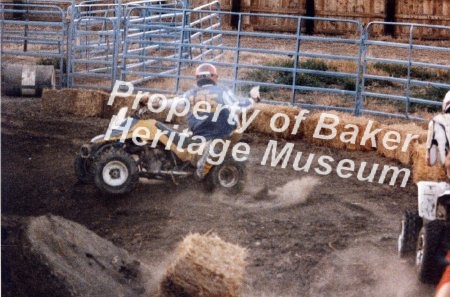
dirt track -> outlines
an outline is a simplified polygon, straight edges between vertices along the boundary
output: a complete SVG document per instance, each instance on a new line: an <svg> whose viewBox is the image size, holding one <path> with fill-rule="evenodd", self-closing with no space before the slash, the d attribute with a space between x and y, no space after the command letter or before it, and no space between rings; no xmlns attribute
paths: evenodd
<svg viewBox="0 0 450 297"><path fill-rule="evenodd" d="M419 284L415 279L413 268L396 257L396 240L399 230L399 223L403 209L416 206L416 189L411 180L405 188L358 181L355 177L343 179L333 173L323 177L312 172L300 173L290 169L273 168L260 163L269 139L260 135L252 135L251 156L248 166L249 174L245 191L239 197L225 197L219 194L209 195L194 187L185 184L175 187L170 183L141 183L136 191L125 198L112 200L102 197L95 187L77 184L72 167L73 160L80 144L107 129L108 119L53 118L40 113L40 99L2 98L2 213L27 216L53 213L78 222L143 259L155 269L155 273L161 273L177 242L190 232L215 232L224 239L248 248L250 255L245 287L245 296L431 296L434 288ZM373 164L401 166L378 156L374 153L348 152L312 146L300 140L295 142L295 148L305 154L328 155L337 160L348 158L358 163L364 161ZM254 200L254 194L266 184L272 194L277 187L291 187L275 199L271 195L262 200Z"/></svg>

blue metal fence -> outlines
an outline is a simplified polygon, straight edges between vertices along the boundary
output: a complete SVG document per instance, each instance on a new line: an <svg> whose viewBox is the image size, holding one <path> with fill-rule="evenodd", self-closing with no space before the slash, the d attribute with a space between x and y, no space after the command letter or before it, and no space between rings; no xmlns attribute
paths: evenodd
<svg viewBox="0 0 450 297"><path fill-rule="evenodd" d="M443 98L425 99L419 97L424 95L422 91L437 90L433 93L441 94L450 89L450 26L440 26L400 23L373 22L368 24L363 40L363 58L362 62L363 68L361 87L361 97L360 104L354 112L358 113L381 114L363 107L369 97L391 102L398 102L403 105L403 116L409 117L411 105L416 104L435 106L440 106ZM409 37L403 40L384 41L372 36L376 26L384 26L386 25L407 28L409 32ZM420 38L425 37L428 30L442 31L444 36L449 36L449 40L431 42ZM391 75L381 75L374 73L373 69L390 69ZM374 84L380 86L396 87L397 92L388 88L373 87ZM390 48L395 50L386 51ZM444 92L437 92L442 89Z"/></svg>
<svg viewBox="0 0 450 297"><path fill-rule="evenodd" d="M59 6L47 4L40 4L0 3L0 13L1 17L0 24L1 28L0 37L1 54L7 57L28 56L54 59L51 61L42 61L42 63L52 63L54 60L57 67L57 82L60 87L65 85L64 67L67 50L67 28L66 13Z"/></svg>
<svg viewBox="0 0 450 297"><path fill-rule="evenodd" d="M275 104L292 104L310 108L335 109L360 114L371 114L412 118L410 114L415 105L438 106L442 98L432 98L450 89L450 40L430 41L423 38L428 30L443 30L442 36L450 36L450 27L412 24L373 22L364 27L359 21L342 19L316 18L288 15L233 13L221 11L219 2L215 1L189 10L187 0L162 1L146 0L122 4L121 1L88 0L81 2L57 1L70 4L66 12L56 5L23 4L26 13L50 13L58 15L58 21L49 23L44 20L33 21L2 18L2 55L24 55L57 57L61 62L68 57L68 86L110 90L116 79L131 81L136 89L154 92L180 94L194 83L193 68L203 61L208 61L218 66L222 82L237 92L245 92L253 85L261 85L265 101ZM374 34L376 27L386 25L407 27L410 33L407 39L388 39ZM294 24L298 30L292 33L264 31L264 26L253 29L253 22L261 24ZM313 21L329 28L331 33L311 36L304 32L305 23ZM229 28L223 24L223 19L238 18L238 28ZM17 5L0 4L0 12L11 13L17 10ZM35 27L43 34L35 41L31 37L29 27ZM336 35L331 28L346 26L347 35ZM34 42L42 47L29 49ZM379 106L395 106L390 110Z"/></svg>
<svg viewBox="0 0 450 297"><path fill-rule="evenodd" d="M120 1L87 0L79 3L73 3L70 9L71 18L69 40L68 62L69 66L68 77L68 86L76 88L111 89L117 77L122 34L121 17L122 6Z"/></svg>
<svg viewBox="0 0 450 297"><path fill-rule="evenodd" d="M164 93L176 93L180 91L180 80L182 76L182 71L188 67L182 61L201 61L205 60L218 61L223 55L223 50L217 48L222 47L221 21L218 15L221 6L217 0L213 2L192 10L158 8L146 6L134 6L129 9L125 20L124 51L121 70L121 79L132 82L136 89ZM202 32L191 32L187 28L197 28L203 30ZM155 80L164 80L162 84L155 84ZM204 12L201 8L216 9ZM140 17L132 17L136 14Z"/></svg>

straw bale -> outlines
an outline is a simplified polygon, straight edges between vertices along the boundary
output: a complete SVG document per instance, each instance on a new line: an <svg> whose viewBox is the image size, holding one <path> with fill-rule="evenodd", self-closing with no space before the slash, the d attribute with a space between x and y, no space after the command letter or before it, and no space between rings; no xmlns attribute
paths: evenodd
<svg viewBox="0 0 450 297"><path fill-rule="evenodd" d="M448 181L445 170L443 165L439 164L432 166L428 166L426 160L426 143L415 143L413 146L412 160L413 166L413 179L414 183L421 181Z"/></svg>
<svg viewBox="0 0 450 297"><path fill-rule="evenodd" d="M112 116L117 114L121 108L126 107L128 108L129 115L130 114L134 113L133 112L131 108L133 104L136 95L132 95L127 97L116 97L112 105L108 105L108 101L110 96L107 92L103 93L105 94L103 104L104 104L102 117L110 119Z"/></svg>
<svg viewBox="0 0 450 297"><path fill-rule="evenodd" d="M126 107L128 108L128 115L137 115L139 111L139 106L133 110L132 107L136 94L126 97L116 97L112 105L108 105L107 103L109 99L109 93L105 98L104 105L103 118L110 118L118 113L121 108ZM139 117L142 119L152 119L163 122L167 122L167 118L169 110L169 108L167 108L161 112L157 113L152 112L145 107L145 112ZM185 117L177 117L173 116L170 122L173 123L183 123L186 121ZM167 98L174 98L169 95L167 95Z"/></svg>
<svg viewBox="0 0 450 297"><path fill-rule="evenodd" d="M362 145L360 144L367 126L369 123L369 119L364 117L356 117L348 114L331 111L326 111L325 113L338 116L339 122L336 126L337 134L334 138L327 140L313 137L314 133L319 122L320 118L323 113L316 113L308 116L305 122L304 130L305 138L313 144L320 146L332 147L338 149L355 150L368 151L373 149L371 141L367 141ZM346 126L350 124L357 127L357 133L355 143L347 142L343 142L341 139L341 133L354 132L354 129ZM320 134L326 136L333 132L329 129L321 129ZM334 120L330 118L325 118L324 123L329 124L334 123ZM372 130L376 129L380 124L373 120ZM351 136L346 136L345 139L347 139Z"/></svg>
<svg viewBox="0 0 450 297"><path fill-rule="evenodd" d="M375 121L365 117L358 117L347 114L340 115L340 122L337 128L339 136L343 132L353 131L353 129L345 129L345 126L349 124L355 125L358 129L358 132L355 143L345 143L345 150L355 150L366 151L375 150L378 145L378 142L374 148L372 145L372 141L368 140L363 144L360 144L364 136L366 128L369 124L369 121L372 121L371 131L378 129L381 124L377 121Z"/></svg>
<svg viewBox="0 0 450 297"><path fill-rule="evenodd" d="M295 124L295 118L299 113L301 109L299 107L282 105L276 105L268 104L258 103L254 105L254 110L261 110L247 129L249 131L257 132L265 134L275 138L291 139L299 137L303 134L303 125L301 124L296 134L291 134ZM281 113L287 115L290 121L288 127L285 131L281 132L275 132L270 126L271 119L276 113ZM279 117L275 122L275 127L281 128L284 124L284 117ZM248 120L254 111L252 111L247 113L247 118Z"/></svg>
<svg viewBox="0 0 450 297"><path fill-rule="evenodd" d="M319 121L320 117L322 113L314 113L309 115L308 115L304 123L304 136L307 141L318 146L327 146L327 141L319 138L315 138L313 137L314 133ZM322 135L328 135L331 133L327 133L326 134L324 130L320 131ZM330 113L337 114L333 112L332 112Z"/></svg>
<svg viewBox="0 0 450 297"><path fill-rule="evenodd" d="M52 89L44 89L42 96L42 109L45 113L61 115L68 114L71 112L71 108L74 101L77 95L77 90L73 89L64 89L60 90Z"/></svg>
<svg viewBox="0 0 450 297"><path fill-rule="evenodd" d="M395 151L393 150L389 150L384 147L382 143L382 140L387 133L387 132L392 131L394 130L397 125L386 125L382 124L379 128L383 129L378 133L376 137L377 143L377 154L384 157L388 158L395 159Z"/></svg>
<svg viewBox="0 0 450 297"><path fill-rule="evenodd" d="M377 149L377 153L382 156L393 159L397 160L401 163L405 165L412 165L413 160L412 155L414 151L414 143L425 143L427 136L427 131L421 127L414 123L408 123L406 124L384 125L381 127L382 131L378 133L377 142L378 144ZM399 146L393 150L389 150L383 146L382 140L389 131L395 131L399 133L401 138L400 143L395 144ZM404 143L407 138L407 134L419 135L419 138L412 140L404 152L402 150Z"/></svg>
<svg viewBox="0 0 450 297"><path fill-rule="evenodd" d="M190 234L177 247L174 261L169 267L164 276L161 283L161 295L165 297L186 296L192 297L196 296L209 297L233 297L238 296L241 288L244 272L246 264L245 260L247 252L245 249L239 246L225 242L216 235L210 235Z"/></svg>
<svg viewBox="0 0 450 297"><path fill-rule="evenodd" d="M44 89L42 97L42 107L44 112L58 115L71 114L86 117L94 117L101 116L103 109L103 103L104 97L103 92L91 90L71 89L62 89L58 90L54 89Z"/></svg>

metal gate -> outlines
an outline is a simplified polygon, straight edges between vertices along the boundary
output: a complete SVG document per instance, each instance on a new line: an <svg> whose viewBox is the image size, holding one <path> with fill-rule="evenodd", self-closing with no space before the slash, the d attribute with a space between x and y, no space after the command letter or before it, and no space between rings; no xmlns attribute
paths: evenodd
<svg viewBox="0 0 450 297"><path fill-rule="evenodd" d="M39 0L49 4L0 4L1 20L1 52L3 61L20 56L44 57L53 59L59 70L59 86L64 86L64 65L67 56L67 86L111 90L117 79L133 82L136 89L161 93L179 94L192 86L194 80L193 69L203 61L209 61L219 68L222 82L237 92L245 92L253 85L261 85L264 98L272 104L292 104L310 108L332 109L346 111L359 115L363 113L411 118L410 114L419 104L432 108L438 106L445 92L450 89L450 38L427 40L427 36L450 36L450 27L401 23L371 22L364 28L360 22L345 19L315 18L290 15L221 12L219 1L215 1L190 10L187 0L160 1L147 0L122 4L121 0L114 2L103 0L89 0L78 3L73 0ZM280 24L296 24L296 32L275 32L253 26L254 22ZM393 26L396 31L409 32L409 39L388 39L377 34L388 26ZM312 21L316 25L328 28L329 34L306 35L304 27ZM237 28L223 27L222 19L237 19ZM343 27L347 28L345 35L336 34ZM68 10L60 8L62 2Z"/></svg>
<svg viewBox="0 0 450 297"><path fill-rule="evenodd" d="M182 72L187 66L180 61L188 61L219 60L223 54L223 50L208 49L207 46L222 46L222 34L211 32L215 30L221 30L222 26L221 19L216 12L221 10L218 0L191 10L167 7L156 8L149 6L136 6L127 8L124 39L124 52L121 70L121 79L132 82L135 88L140 90L174 94L180 91L180 80L183 76ZM188 28L200 28L201 32L191 32ZM201 9L215 9L205 12Z"/></svg>
<svg viewBox="0 0 450 297"><path fill-rule="evenodd" d="M370 105L371 101L381 105L386 103L402 105L401 115L409 119L409 112L417 105L440 106L445 92L450 89L450 39L438 41L434 40L423 40L422 36L427 36L427 32L450 37L450 27L402 23L373 22L368 24L365 33L363 47L361 96L354 114L366 113L370 114L389 115L390 113L381 111L369 110L374 107ZM405 39L398 39L387 41L381 40L374 32L380 31L378 27L385 27L392 26L394 30L409 31L409 37ZM386 49L395 49L390 51Z"/></svg>
<svg viewBox="0 0 450 297"><path fill-rule="evenodd" d="M55 5L27 3L28 4L10 3L0 3L0 34L1 38L0 43L2 59L4 62L22 56L23 63L28 64L34 64L34 61L27 61L24 57L39 57L38 64L53 65L57 71L57 85L60 87L65 85L65 78L64 74L66 61L68 28L67 30L66 14L61 7ZM59 3L68 3L66 0Z"/></svg>
<svg viewBox="0 0 450 297"><path fill-rule="evenodd" d="M68 53L69 57L68 86L78 88L104 89L107 90L111 89L117 77L117 73L118 69L117 65L120 42L120 24L121 6L117 3L108 3L93 0L95 1L84 1L72 7L71 15L72 15L69 40L70 47Z"/></svg>
<svg viewBox="0 0 450 297"><path fill-rule="evenodd" d="M184 56L189 55L182 46L184 42L183 28L188 21L187 17L183 10L162 8L157 8L149 6L137 6L133 7L127 7L125 23L124 48L121 70L121 79L131 82L136 87L150 91L155 89L144 84L157 78L163 79L168 78L179 73L179 65L176 61ZM172 87L165 90L175 92L177 86L171 83L167 83Z"/></svg>

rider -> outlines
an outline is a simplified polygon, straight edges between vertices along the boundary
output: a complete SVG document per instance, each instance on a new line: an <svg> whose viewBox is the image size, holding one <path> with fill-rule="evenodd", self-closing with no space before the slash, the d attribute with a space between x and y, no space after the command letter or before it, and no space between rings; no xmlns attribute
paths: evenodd
<svg viewBox="0 0 450 297"><path fill-rule="evenodd" d="M251 108L254 102L259 102L259 94L253 94L251 99L238 98L229 90L222 87L217 84L219 75L215 66L209 63L203 63L197 67L195 72L196 80L196 86L185 93L183 97L190 101L190 107L187 118L187 125L194 135L204 136L206 142L202 156L193 162L197 168L195 176L199 179L203 179L209 171L211 165L207 163L211 143L215 139L225 139L231 136L234 130L238 129L239 123L236 113L231 125L228 120L231 112L229 107L238 105L240 111ZM199 102L203 102L207 103L212 107L208 110L203 109L200 111L196 111L194 116L194 108ZM220 110L218 117L214 119L216 110L220 105L228 107ZM158 108L162 102L158 100L152 102L153 108ZM181 100L181 106L176 106L183 109L185 104ZM174 100L168 100L168 105L172 104Z"/></svg>
<svg viewBox="0 0 450 297"><path fill-rule="evenodd" d="M447 170L447 175L450 179L450 160L446 160L446 156L450 156L448 153L450 148L450 90L446 95L443 101L442 106L442 110L443 114L436 115L429 123L428 127L427 146L427 151L426 156L428 165L432 166L437 162L445 166Z"/></svg>
<svg viewBox="0 0 450 297"><path fill-rule="evenodd" d="M445 166L447 175L450 179L450 156L449 152L450 146L450 91L448 91L442 103L442 110L443 114L436 115L429 123L428 129L427 146L427 154L426 154L428 165L434 165L437 161ZM439 284L438 284L435 297L450 297L450 266L447 266ZM450 251L447 251L447 259L450 260Z"/></svg>

